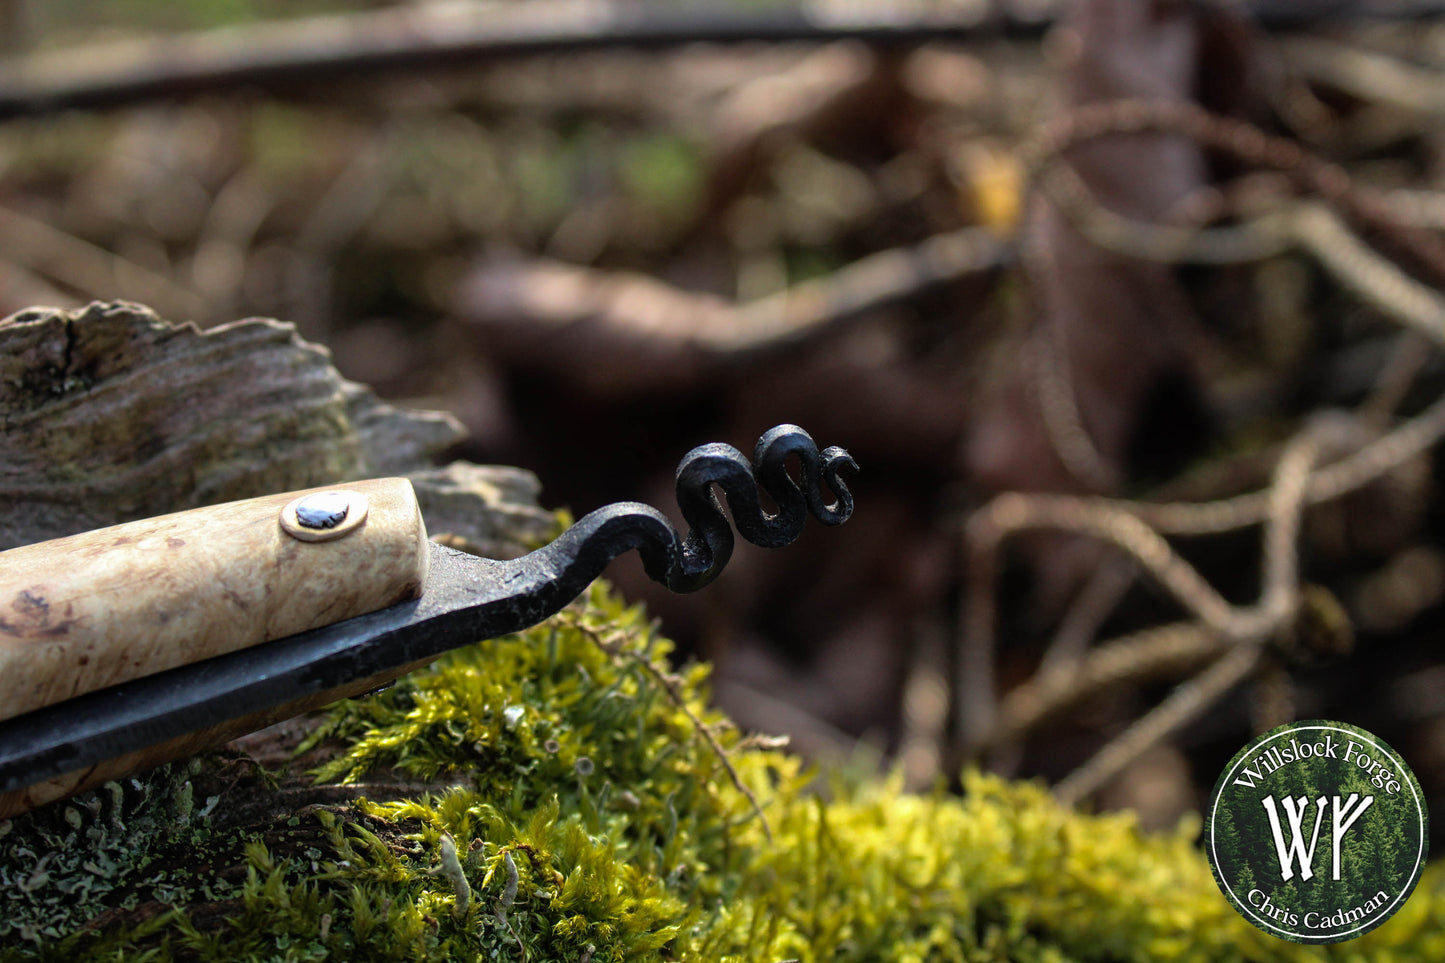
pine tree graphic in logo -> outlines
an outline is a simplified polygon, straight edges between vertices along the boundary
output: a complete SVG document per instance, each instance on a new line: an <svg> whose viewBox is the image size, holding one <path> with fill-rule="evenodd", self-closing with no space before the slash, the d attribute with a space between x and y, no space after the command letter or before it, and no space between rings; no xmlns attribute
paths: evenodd
<svg viewBox="0 0 1445 963"><path fill-rule="evenodd" d="M1360 728L1337 722L1311 721L1284 725L1255 739L1235 756L1215 786L1207 818L1205 848L1222 893L1246 919L1277 937L1301 943L1328 943L1352 939L1382 923L1404 903L1416 884L1425 861L1428 834L1426 811L1419 785L1403 759L1378 738Z"/></svg>

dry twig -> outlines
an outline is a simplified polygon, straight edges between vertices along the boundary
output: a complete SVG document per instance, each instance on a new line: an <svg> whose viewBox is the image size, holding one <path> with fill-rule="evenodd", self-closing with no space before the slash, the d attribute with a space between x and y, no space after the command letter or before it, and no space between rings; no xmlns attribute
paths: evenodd
<svg viewBox="0 0 1445 963"><path fill-rule="evenodd" d="M1377 376L1369 394L1358 408L1361 420L1369 425L1383 427L1394 414L1419 375L1429 361L1428 344L1421 334L1411 329L1398 335L1383 366Z"/></svg>
<svg viewBox="0 0 1445 963"><path fill-rule="evenodd" d="M1265 533L1265 562L1264 585L1259 602L1251 609L1230 608L1231 621L1238 634L1218 633L1230 644L1227 652L1193 680L1180 686L1162 703L1124 731L1056 787L1058 798L1071 805L1093 792L1148 749L1194 719L1256 670L1267 656L1266 644L1293 625L1299 605L1297 540L1308 474L1321 449L1320 436L1329 433L1330 425L1317 422L1309 426L1289 445L1280 461L1270 493L1270 515Z"/></svg>
<svg viewBox="0 0 1445 963"><path fill-rule="evenodd" d="M970 594L956 691L960 700L979 700L959 705L960 743L971 752L1017 738L1047 715L1123 679L1143 678L1208 660L1210 666L1125 731L1059 785L1058 795L1071 803L1091 793L1140 754L1188 722L1269 661L1268 645L1285 639L1295 626L1301 602L1296 544L1302 512L1315 488L1313 466L1322 453L1348 443L1350 422L1329 417L1312 421L1284 450L1265 500L1264 570L1261 596L1255 606L1232 606L1149 525L1134 512L1141 504L1055 495L1002 494L971 519L967 531ZM1127 552L1196 619L1192 622L1157 629L1098 648L1073 673L1043 672L1011 694L1000 713L993 711L994 587L999 543L1009 534L1042 527L1105 539Z"/></svg>
<svg viewBox="0 0 1445 963"><path fill-rule="evenodd" d="M1060 157L1073 145L1104 136L1141 133L1175 133L1259 167L1282 171L1351 217L1377 228L1439 276L1445 279L1445 242L1398 218L1397 207L1384 193L1356 184L1342 168L1310 153L1293 140L1272 136L1247 123L1210 113L1197 105L1175 101L1121 100L1085 105L1050 121L1022 150L1025 167L1083 230L1094 229L1105 245L1116 245L1131 255L1169 261L1194 260L1203 263L1232 263L1255 260L1283 247L1277 233L1299 234L1299 243L1308 243L1307 232L1292 224L1263 220L1253 227L1216 228L1206 235L1191 227L1141 224L1100 208L1074 178L1058 173Z"/></svg>
<svg viewBox="0 0 1445 963"><path fill-rule="evenodd" d="M1083 799L1125 768L1145 751L1199 715L1250 675L1258 665L1264 651L1256 646L1239 646L1230 649L1201 674L1182 684L1152 711L1127 729L1056 786L1055 794L1063 803L1073 804Z"/></svg>
<svg viewBox="0 0 1445 963"><path fill-rule="evenodd" d="M399 71L467 66L497 59L613 47L656 48L699 42L731 43L861 39L878 44L919 42L964 31L1035 36L1044 25L1034 12L1027 20L1008 17L1007 5L961 6L953 18L918 0L898 0L861 7L846 0L772 7L740 13L719 12L704 6L620 3L615 0L535 0L526 4L498 2L424 2L347 15L335 15L231 27L142 41L104 44L19 57L0 65L0 118L46 114L70 108L107 108L146 100L244 88L282 91L307 83Z"/></svg>
<svg viewBox="0 0 1445 963"><path fill-rule="evenodd" d="M1256 261L1296 247L1304 250L1365 301L1433 341L1445 343L1445 300L1363 243L1327 204L1337 205L1355 217L1384 231L1423 263L1445 278L1445 246L1401 214L1400 201L1354 183L1342 169L1310 154L1293 141L1272 137L1249 125L1209 113L1194 105L1171 101L1120 100L1083 106L1046 125L1023 149L1025 164L1045 194L1086 238L1108 251L1152 262L1222 264ZM1216 227L1171 223L1149 223L1118 214L1095 198L1082 178L1065 163L1067 149L1100 136L1146 132L1176 132L1260 166L1283 171L1326 200L1292 201L1236 225ZM1027 362L1035 368L1038 408L1054 452L1071 474L1091 489L1107 491L1117 487L1117 471L1101 456L1084 424L1073 389L1067 345L1056 343L1063 330L1056 326L1055 338L1037 338ZM1026 240L1023 260L1037 272L1057 270L1044 250ZM1379 404L1394 404L1387 395Z"/></svg>
<svg viewBox="0 0 1445 963"><path fill-rule="evenodd" d="M1322 37L1294 37L1282 45L1282 52L1288 65L1311 81L1319 82L1364 100L1429 114L1445 113L1445 76L1438 70L1412 65L1393 57L1347 45Z"/></svg>
<svg viewBox="0 0 1445 963"><path fill-rule="evenodd" d="M573 266L544 260L483 266L471 279L460 313L478 323L489 324L522 318L531 324L562 328L590 318L625 337L699 349L713 357L741 360L798 347L832 335L876 309L916 295L932 287L1005 264L1012 256L1012 247L984 228L966 228L929 237L919 244L870 254L820 279L802 282L777 294L739 305L708 295L685 291L649 277Z"/></svg>
<svg viewBox="0 0 1445 963"><path fill-rule="evenodd" d="M1042 671L1009 692L1000 705L997 722L981 742L988 746L1010 742L1023 737L1038 724L1071 707L1126 682L1138 683L1178 676L1196 670L1221 656L1227 647L1222 639L1197 622L1177 622L1147 629L1097 645L1072 671Z"/></svg>
<svg viewBox="0 0 1445 963"><path fill-rule="evenodd" d="M1043 655L1040 666L1041 672L1067 674L1074 670L1101 626L1118 605L1137 578L1137 568L1130 559L1116 555L1111 555L1102 560L1089 580L1079 592L1061 620Z"/></svg>

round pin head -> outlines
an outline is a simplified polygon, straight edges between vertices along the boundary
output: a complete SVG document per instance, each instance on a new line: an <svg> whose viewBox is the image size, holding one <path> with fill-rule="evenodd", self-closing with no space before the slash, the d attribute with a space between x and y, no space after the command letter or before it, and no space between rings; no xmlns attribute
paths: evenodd
<svg viewBox="0 0 1445 963"><path fill-rule="evenodd" d="M330 529L335 527L346 519L349 507L349 500L345 492L329 491L305 496L297 504L295 509L297 520L301 527L309 529Z"/></svg>
<svg viewBox="0 0 1445 963"><path fill-rule="evenodd" d="M280 525L288 534L302 541L315 542L340 538L359 527L366 518L368 507L366 499L360 493L344 490L330 490L306 494L287 504L280 514Z"/></svg>

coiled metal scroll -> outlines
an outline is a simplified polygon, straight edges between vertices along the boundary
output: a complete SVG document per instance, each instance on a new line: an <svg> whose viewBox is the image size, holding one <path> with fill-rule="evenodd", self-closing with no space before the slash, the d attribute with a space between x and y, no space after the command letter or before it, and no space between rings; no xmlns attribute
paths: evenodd
<svg viewBox="0 0 1445 963"><path fill-rule="evenodd" d="M750 543L769 548L785 546L800 536L809 513L824 525L840 525L851 516L854 500L841 473L859 468L853 458L839 446L820 451L810 435L797 425L780 425L766 432L757 442L752 462L731 445L713 443L695 448L682 459L676 475L677 502L690 531L683 537L660 510L638 502L617 502L587 514L551 544L517 561L543 564L554 573L556 592L572 599L616 557L636 547L649 577L676 592L691 592L709 584L728 563L736 542L723 508L724 499L740 534ZM795 459L801 472L801 485L789 472L789 459ZM777 511L765 511L758 491L770 496Z"/></svg>

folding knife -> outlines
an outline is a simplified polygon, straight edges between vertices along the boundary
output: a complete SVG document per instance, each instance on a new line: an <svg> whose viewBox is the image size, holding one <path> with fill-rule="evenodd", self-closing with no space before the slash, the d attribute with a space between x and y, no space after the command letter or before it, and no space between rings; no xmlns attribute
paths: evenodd
<svg viewBox="0 0 1445 963"><path fill-rule="evenodd" d="M644 504L622 501L589 513L546 546L514 560L483 559L430 542L409 481L380 479L252 499L152 518L0 552L0 819L222 742L331 702L370 691L460 645L517 631L542 621L578 596L612 559L635 547L649 576L677 592L690 592L710 583L729 560L734 543L718 488L742 537L762 547L781 547L799 536L808 513L827 525L842 524L852 514L853 498L840 473L858 466L842 448L819 450L805 430L784 424L761 436L751 462L731 445L707 444L686 454L677 471L677 501L690 532L683 538L660 511ZM801 485L789 474L790 457L801 466ZM764 510L758 489L769 494L777 510Z"/></svg>

